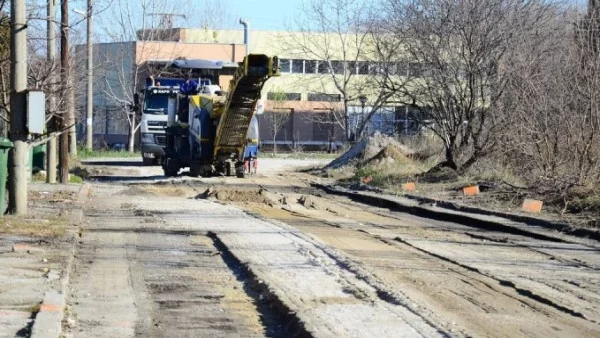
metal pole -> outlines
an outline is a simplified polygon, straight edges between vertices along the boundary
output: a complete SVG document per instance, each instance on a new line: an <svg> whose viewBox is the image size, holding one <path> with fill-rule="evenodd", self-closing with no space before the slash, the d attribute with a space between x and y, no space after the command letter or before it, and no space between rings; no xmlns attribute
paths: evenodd
<svg viewBox="0 0 600 338"><path fill-rule="evenodd" d="M366 127L365 124L365 102L363 101L361 101L361 126L360 135L358 135L361 139L363 135L364 135Z"/></svg>
<svg viewBox="0 0 600 338"><path fill-rule="evenodd" d="M404 135L408 135L408 106L409 105L405 104L405 109L404 128ZM406 72L406 80L407 82L410 75L409 70L410 72L410 68L409 63L407 63Z"/></svg>
<svg viewBox="0 0 600 338"><path fill-rule="evenodd" d="M27 86L27 29L25 0L12 0L11 5L11 89L10 112L10 137L15 147L10 151L9 160L9 213L21 215L27 214L28 166L28 138L25 121L25 94Z"/></svg>
<svg viewBox="0 0 600 338"><path fill-rule="evenodd" d="M56 15L55 0L49 0L47 10L47 59L53 65L56 60L56 45L55 36L56 32L54 19L55 20ZM56 183L57 171L57 140L55 136L47 142L47 162L46 167L47 173L46 182L52 184ZM49 100L49 112L56 113L56 98L55 94L56 86L54 85L55 81L54 71L49 74L50 92L48 96ZM56 121L55 117L52 117L48 124L48 131L52 132L56 130Z"/></svg>
<svg viewBox="0 0 600 338"><path fill-rule="evenodd" d="M71 65L69 61L69 67L67 68L68 84L65 98L67 105L66 109L67 113L67 126L70 126L69 131L69 136L68 140L69 144L69 156L76 158L77 156L77 140L76 136L75 115L75 106L74 89L72 86L73 82L72 78ZM69 49L68 34L67 36L67 48L66 52L69 53ZM68 14L67 16L67 23L68 23ZM68 25L66 29L70 29Z"/></svg>
<svg viewBox="0 0 600 338"><path fill-rule="evenodd" d="M68 43L69 35L68 2L68 0L63 0L61 6L61 79L63 100L68 101L69 99L68 91L70 90L69 85L69 41ZM69 180L69 132L63 132L60 136L59 156L60 168L60 183L67 184ZM61 118L61 130L67 127L69 122L68 117L69 102L65 102L63 104Z"/></svg>
<svg viewBox="0 0 600 338"><path fill-rule="evenodd" d="M86 116L86 149L92 150L93 146L93 50L92 39L93 19L92 15L93 5L93 0L87 0L87 93Z"/></svg>
<svg viewBox="0 0 600 338"><path fill-rule="evenodd" d="M244 27L244 42L246 49L246 55L247 57L250 53L249 36L249 22L246 20L240 18L240 19L239 23L243 25Z"/></svg>

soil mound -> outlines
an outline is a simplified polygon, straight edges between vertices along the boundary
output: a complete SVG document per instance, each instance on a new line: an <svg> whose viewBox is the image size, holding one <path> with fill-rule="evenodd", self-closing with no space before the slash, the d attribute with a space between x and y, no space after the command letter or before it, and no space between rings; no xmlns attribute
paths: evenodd
<svg viewBox="0 0 600 338"><path fill-rule="evenodd" d="M413 151L404 145L401 144L393 138L379 133L378 133L357 143L346 152L325 167L327 169L335 169L350 165L356 166L364 164L380 154L384 149L389 148L385 153L381 155L387 158L398 158L398 154L405 158L413 153Z"/></svg>
<svg viewBox="0 0 600 338"><path fill-rule="evenodd" d="M281 203L276 195L263 189L240 189L224 187L212 187L195 197L198 199L208 199L217 200L223 202L231 202L252 203L267 204L271 206L277 205Z"/></svg>
<svg viewBox="0 0 600 338"><path fill-rule="evenodd" d="M407 156L404 155L399 149L392 145L389 145L384 148L378 153L374 156L368 160L367 160L365 164L370 165L377 166L394 163L398 163L407 162L408 160Z"/></svg>

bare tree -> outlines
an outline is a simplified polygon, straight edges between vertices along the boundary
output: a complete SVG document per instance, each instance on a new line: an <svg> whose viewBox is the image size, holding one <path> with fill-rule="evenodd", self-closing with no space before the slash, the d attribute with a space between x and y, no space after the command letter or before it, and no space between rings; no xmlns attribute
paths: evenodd
<svg viewBox="0 0 600 338"><path fill-rule="evenodd" d="M543 22L543 15L549 6L542 0L466 0L462 1L446 0L435 1L421 0L402 1L396 0L384 0L383 5L388 9L380 20L390 25L389 34L399 42L398 52L407 58L408 65L415 65L409 69L410 84L398 88L406 103L414 105L426 114L434 123L428 126L443 142L445 150L445 160L439 165L461 170L467 169L481 157L490 152L496 143L493 135L506 126L496 117L504 111L503 103L507 81L511 72L506 62L519 44L523 35L534 34Z"/></svg>
<svg viewBox="0 0 600 338"><path fill-rule="evenodd" d="M334 114L334 119L345 131L346 140L350 139L351 130L349 124L350 105L359 106L359 97L364 96L370 98L368 116L358 127L357 133L361 136L369 119L389 98L392 92L380 90L386 88L376 85L370 76L378 73L372 61L377 57L373 52L370 33L368 29L369 6L371 2L359 0L308 0L303 2L294 27L298 32L282 35L283 53L299 59L292 60L292 72L296 72L294 67L305 67L305 73L312 73L319 78L309 84L307 89L325 96L333 94L338 95L342 105L341 114ZM306 119L323 120L319 115L310 116ZM313 121L318 122L332 123L328 115L325 121ZM299 78L298 85L307 84Z"/></svg>
<svg viewBox="0 0 600 338"><path fill-rule="evenodd" d="M175 35L177 31L174 27L175 19L187 20L193 18L183 14L195 12L186 5L185 13L182 12L179 2L175 1L149 0L133 1L118 0L112 10L108 10L99 20L103 26L104 34L112 44L103 51L99 57L96 79L98 79L96 86L108 100L107 104L113 109L120 112L115 118L119 121L124 121L128 127L128 148L129 152L134 152L135 135L140 125L139 115L130 109L134 102L134 94L143 86L143 79L146 74L160 75L163 64L156 66L145 61L149 59L172 59L176 57L177 45L173 44L169 50L165 50L165 45L159 46L150 42L159 40L176 41Z"/></svg>
<svg viewBox="0 0 600 338"><path fill-rule="evenodd" d="M231 11L233 5L226 0L222 0L218 1L204 1L199 5L198 12L203 14L191 20L195 27L199 27L205 29L231 29L238 26L236 18Z"/></svg>
<svg viewBox="0 0 600 338"><path fill-rule="evenodd" d="M0 123L2 136L6 137L8 132L9 106L9 96L11 91L10 84L10 18L7 13L7 0L1 0L0 3L0 92L0 116L1 120Z"/></svg>
<svg viewBox="0 0 600 338"><path fill-rule="evenodd" d="M600 182L600 70L600 57L598 53L598 43L600 28L600 18L591 9L589 14L581 19L558 11L549 17L550 23L545 30L524 38L526 42L510 61L513 70L507 92L513 108L506 121L512 127L501 135L503 151L512 167L530 186L543 193L558 193L563 194L573 187L583 187L592 188Z"/></svg>
<svg viewBox="0 0 600 338"><path fill-rule="evenodd" d="M285 92L279 91L276 91L269 93L271 97L268 98L271 100L272 105L271 110L265 116L265 121L268 125L272 142L272 152L274 156L277 152L277 137L283 126L285 126L289 119L292 111L288 108L284 108L284 102L288 100Z"/></svg>

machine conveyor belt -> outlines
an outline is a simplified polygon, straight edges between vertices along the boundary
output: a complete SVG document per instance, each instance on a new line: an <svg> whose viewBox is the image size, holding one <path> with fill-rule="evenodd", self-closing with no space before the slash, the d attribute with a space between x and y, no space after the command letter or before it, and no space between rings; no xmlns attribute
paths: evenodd
<svg viewBox="0 0 600 338"><path fill-rule="evenodd" d="M246 144L247 133L259 98L264 84L269 77L279 74L273 66L273 59L264 55L251 55L246 57L230 83L230 91L228 94L225 108L217 129L216 139L214 152L216 157L220 154L230 154L235 152L239 157Z"/></svg>

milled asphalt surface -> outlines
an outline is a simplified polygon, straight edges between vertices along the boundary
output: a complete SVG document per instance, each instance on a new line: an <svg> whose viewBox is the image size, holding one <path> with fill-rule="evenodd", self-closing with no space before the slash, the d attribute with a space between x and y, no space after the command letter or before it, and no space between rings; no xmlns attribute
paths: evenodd
<svg viewBox="0 0 600 338"><path fill-rule="evenodd" d="M324 195L306 187L290 188L289 183L298 184L298 177L289 174L286 166L319 165L323 162L262 160L262 176L241 180L234 178L193 179L182 177L155 184L163 179L158 167L140 167L132 160L124 166L110 160L101 164L96 175L103 180L91 184L91 193L83 211L85 215L84 229L76 244L63 325L64 337L307 337L393 337L480 336L584 337L600 335L598 287L600 263L596 245L536 227L534 234L505 232L500 228L485 228L492 219L483 217L481 225L438 221ZM204 192L209 185L217 193L207 199ZM31 319L20 318L20 324L34 323ZM529 230L525 225L507 224Z"/></svg>
<svg viewBox="0 0 600 338"><path fill-rule="evenodd" d="M235 208L212 202L177 197L141 195L119 185L94 185L94 204L86 211L88 222L78 247L69 303L74 323L70 331L73 337L187 336L192 337L235 336L275 336L306 335L320 337L358 336L405 337L435 336L440 334L424 320L400 305L391 305L379 299L374 289L337 265L319 246L292 228L260 220ZM263 298L269 298L272 309L265 309L256 302ZM239 269L246 271L249 276L239 277ZM262 290L255 285L266 284L266 289Z"/></svg>
<svg viewBox="0 0 600 338"><path fill-rule="evenodd" d="M132 196L121 186L95 186L95 202L86 212L88 223L76 252L76 261L71 284L69 302L73 324L68 330L68 335L75 337L215 337L263 336L263 327L249 297L243 291L243 285L229 269L208 237L195 229L184 229L167 218L156 217L138 207L143 202L165 206L163 198L144 196ZM169 208L163 208L162 212L169 212Z"/></svg>

